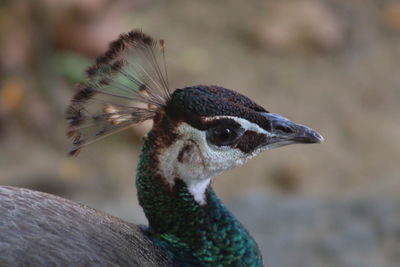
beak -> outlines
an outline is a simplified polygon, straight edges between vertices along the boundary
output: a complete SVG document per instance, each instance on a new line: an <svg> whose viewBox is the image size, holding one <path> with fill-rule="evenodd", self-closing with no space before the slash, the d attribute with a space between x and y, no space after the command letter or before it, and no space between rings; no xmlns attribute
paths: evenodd
<svg viewBox="0 0 400 267"><path fill-rule="evenodd" d="M271 136L267 138L267 146L272 147L277 147L291 144L300 143L324 143L324 138L320 134L310 128L300 124L295 123L279 115L270 113L262 113L263 116L268 120L270 124L271 130L270 129Z"/></svg>

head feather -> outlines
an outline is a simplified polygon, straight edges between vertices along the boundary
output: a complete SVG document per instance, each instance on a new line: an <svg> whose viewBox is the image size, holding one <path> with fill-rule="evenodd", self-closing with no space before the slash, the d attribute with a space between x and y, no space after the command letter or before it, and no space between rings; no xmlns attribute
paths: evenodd
<svg viewBox="0 0 400 267"><path fill-rule="evenodd" d="M76 91L66 112L68 123L67 136L73 140L73 148L69 154L76 155L82 147L111 134L128 128L133 125L153 118L158 110L164 107L171 98L171 92L168 85L166 66L164 56L164 41L159 43L139 30L135 30L121 35L117 40L111 43L109 49L101 56L96 59L96 64L86 69L87 79L77 85Z"/></svg>

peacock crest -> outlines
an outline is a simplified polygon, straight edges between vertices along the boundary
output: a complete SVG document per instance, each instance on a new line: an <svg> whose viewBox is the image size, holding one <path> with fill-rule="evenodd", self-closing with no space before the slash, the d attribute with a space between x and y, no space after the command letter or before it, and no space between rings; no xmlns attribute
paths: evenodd
<svg viewBox="0 0 400 267"><path fill-rule="evenodd" d="M73 140L73 147L69 153L71 155L77 155L83 147L116 132L121 131L133 125L153 118L159 109L163 108L171 98L171 92L169 88L165 58L165 44L163 40L157 41L139 30L135 30L120 35L118 39L110 44L108 51L96 59L96 63L86 70L87 79L77 85L75 93L67 110L68 129L66 134Z"/></svg>

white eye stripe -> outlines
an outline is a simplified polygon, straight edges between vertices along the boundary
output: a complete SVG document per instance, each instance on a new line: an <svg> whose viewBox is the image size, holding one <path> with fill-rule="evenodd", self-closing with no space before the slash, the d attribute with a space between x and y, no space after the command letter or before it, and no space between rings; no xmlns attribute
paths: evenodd
<svg viewBox="0 0 400 267"><path fill-rule="evenodd" d="M207 122L209 122L215 120L227 118L227 119L231 119L240 124L242 128L248 131L248 130L253 131L257 133L262 134L269 136L273 135L272 134L259 126L256 124L245 119L232 116L215 116L213 117L202 117L203 120Z"/></svg>

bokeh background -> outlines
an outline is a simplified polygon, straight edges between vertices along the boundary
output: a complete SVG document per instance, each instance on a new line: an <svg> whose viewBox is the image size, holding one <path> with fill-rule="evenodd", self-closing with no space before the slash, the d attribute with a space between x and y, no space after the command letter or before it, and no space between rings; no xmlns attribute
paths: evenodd
<svg viewBox="0 0 400 267"><path fill-rule="evenodd" d="M142 125L92 145L76 158L67 158L69 142L65 136L64 112L77 82L83 79L83 72L119 33L138 27L157 38L166 40L169 75L174 88L200 84L214 84L236 90L254 99L269 110L318 130L327 139L323 145L291 146L264 153L241 168L230 171L214 180L215 190L258 240L268 266L361 266L365 267L400 266L400 2L387 0L326 0L234 1L58 0L0 0L0 184L25 187L64 196L136 223L146 222L135 196L134 177L141 137L150 125Z"/></svg>

